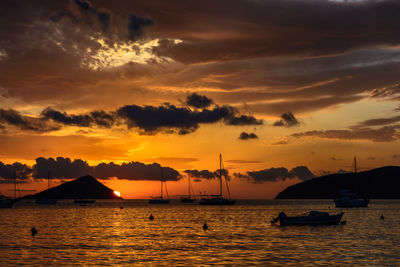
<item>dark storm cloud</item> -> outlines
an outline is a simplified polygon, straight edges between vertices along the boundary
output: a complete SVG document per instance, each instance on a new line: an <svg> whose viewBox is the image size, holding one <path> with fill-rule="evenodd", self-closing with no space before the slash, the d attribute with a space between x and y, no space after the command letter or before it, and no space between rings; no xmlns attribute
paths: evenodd
<svg viewBox="0 0 400 267"><path fill-rule="evenodd" d="M298 120L295 117L292 112L288 112L281 115L281 120L274 122L273 126L281 126L290 127L297 126L300 124Z"/></svg>
<svg viewBox="0 0 400 267"><path fill-rule="evenodd" d="M0 178L3 178L2 183L12 183L14 182L14 178L20 181L21 180L26 180L32 172L32 169L26 165L18 162L16 162L12 164L4 164L4 163L0 161Z"/></svg>
<svg viewBox="0 0 400 267"><path fill-rule="evenodd" d="M274 182L279 180L283 180L297 178L301 180L307 180L315 177L313 173L305 166L297 166L290 171L283 167L273 168L256 171L249 171L246 175L242 174L236 174L236 177L244 178L247 176L248 179L256 183L269 182Z"/></svg>
<svg viewBox="0 0 400 267"><path fill-rule="evenodd" d="M156 84L159 77L163 84L167 80L181 88L217 88L212 92L227 103L253 102L251 106L253 112L271 115L281 115L282 111L289 110L295 113L314 111L345 103L351 103L364 98L363 93L376 89L371 97L379 97L392 94L395 99L398 85L399 51L390 47L398 46L400 39L400 22L397 18L400 8L399 1L297 1L281 0L259 1L203 1L199 2L163 1L94 1L3 1L0 11L0 48L8 55L6 60L0 60L0 85L10 90L12 97L38 104L67 101L69 107L81 105L76 98L77 93L84 99L89 99L92 106L106 105L113 106L107 101L101 102L93 100L101 93L96 86L91 90L82 90L94 84L100 84L118 79L130 72L139 77L147 77ZM167 56L187 64L183 70L168 75L168 71L160 73L153 79L154 72L136 64L128 64L117 73L100 71L96 73L82 68L82 58L88 54L88 49L95 53L100 47L96 40L103 37L108 44L127 41L127 25L132 38L137 38L153 21L158 24L149 31L151 38L161 38L160 47L154 49L158 56ZM105 92L112 98L119 94L115 92ZM174 38L182 39L181 43L174 45ZM182 133L189 132L193 129L182 129ZM131 13L143 15L135 15L129 19ZM199 62L208 64L190 64Z"/></svg>
<svg viewBox="0 0 400 267"><path fill-rule="evenodd" d="M258 136L256 134L252 133L242 132L239 137L240 140L258 139Z"/></svg>
<svg viewBox="0 0 400 267"><path fill-rule="evenodd" d="M22 130L26 130L40 132L45 132L50 131L59 130L59 127L50 125L40 119L32 117L21 115L18 111L11 109L0 109L0 122L6 124L14 126Z"/></svg>
<svg viewBox="0 0 400 267"><path fill-rule="evenodd" d="M85 127L96 126L105 128L109 128L113 126L115 122L114 114L105 112L101 110L93 111L87 114L77 115L72 114L68 114L65 112L61 112L48 107L41 112L40 118L43 120L51 120L58 123L69 126L74 126Z"/></svg>
<svg viewBox="0 0 400 267"><path fill-rule="evenodd" d="M228 106L217 106L210 110L208 109L204 109L200 111L193 111L187 108L181 108L167 103L162 106L157 107L151 106L143 106L131 105L122 107L117 110L118 116L126 120L129 128L136 127L140 129L145 134L153 134L164 131L177 133L182 135L191 133L198 129L199 124L215 123L221 121L228 125L261 125L263 122L251 116L243 115L237 115L238 111L232 107Z"/></svg>
<svg viewBox="0 0 400 267"><path fill-rule="evenodd" d="M180 175L179 172L169 167L162 167L159 163L146 164L138 162L130 162L128 163L122 163L121 165L112 163L102 163L94 167L95 177L106 179L110 177L118 177L119 179L134 180L160 180L161 176L161 167L163 179L171 181L176 181L180 179Z"/></svg>
<svg viewBox="0 0 400 267"><path fill-rule="evenodd" d="M136 40L142 36L143 34L143 29L144 27L153 26L155 22L151 19L152 18L139 16L135 14L130 14L129 17L129 23L127 28L128 30L128 35L130 40Z"/></svg>
<svg viewBox="0 0 400 267"><path fill-rule="evenodd" d="M163 175L164 179L174 181L179 180L180 176L179 172L169 167L162 167L158 163L148 164L137 162L133 162L118 164L112 163L101 163L95 166L90 166L86 161L79 159L72 160L68 158L59 157L55 159L51 158L45 158L41 157L36 159L36 163L33 167L33 177L38 179L47 178L49 174L51 179L71 179L90 174L100 179L104 179L113 178L129 180L160 180L161 174L161 167L163 170Z"/></svg>
<svg viewBox="0 0 400 267"><path fill-rule="evenodd" d="M41 112L41 117L44 119L50 119L56 122L58 122L67 125L74 125L86 127L90 126L93 122L93 118L91 116L87 115L69 115L64 112L60 112L50 108L47 108Z"/></svg>
<svg viewBox="0 0 400 267"><path fill-rule="evenodd" d="M47 131L60 129L59 126L48 127L50 122L60 125L69 126L110 128L114 126L126 125L129 129L136 128L140 133L150 135L158 133L177 133L182 135L191 133L197 130L200 124L209 124L221 122L227 125L241 126L242 125L262 125L263 121L249 115L240 115L237 109L228 105L222 106L216 106L212 109L193 110L183 107L178 107L167 103L160 106L148 106L128 105L111 112L107 112L102 110L97 110L83 114L69 114L65 112L58 111L49 107L42 111L39 118L32 118L23 116L17 111L0 109L0 122L16 126L23 130Z"/></svg>
<svg viewBox="0 0 400 267"><path fill-rule="evenodd" d="M92 173L92 169L87 162L80 159L76 159L72 161L70 158L57 157L57 159L40 157L36 159L36 163L33 167L34 173L33 177L38 178L47 178L70 179L75 178L86 175Z"/></svg>
<svg viewBox="0 0 400 267"><path fill-rule="evenodd" d="M184 173L185 173L191 177L195 178L204 179L213 179L217 177L215 172L212 172L208 170L200 170L193 169L195 170L185 170Z"/></svg>
<svg viewBox="0 0 400 267"><path fill-rule="evenodd" d="M99 24L102 31L106 32L109 28L111 20L111 15L107 12L97 10L99 9L94 8L92 4L88 1L80 0L75 0L74 3L79 9L79 13L77 14L72 11L65 8L57 13L50 16L50 19L54 22L58 22L65 17L70 19L76 23L83 23L89 26L94 27Z"/></svg>
<svg viewBox="0 0 400 267"><path fill-rule="evenodd" d="M366 140L374 142L392 142L400 139L400 134L398 130L400 126L386 126L376 129L365 127L354 127L350 129L342 130L332 130L320 131L316 130L292 134L291 136L295 138L311 137L315 137L328 139L349 140Z"/></svg>
<svg viewBox="0 0 400 267"><path fill-rule="evenodd" d="M206 108L210 106L213 102L214 101L206 96L197 94L198 93L194 93L187 96L185 103L189 106L197 108Z"/></svg>
<svg viewBox="0 0 400 267"><path fill-rule="evenodd" d="M172 31L172 26L177 37L190 40L179 45L168 52L178 59L187 62L192 62L218 60L228 60L246 57L301 55L306 56L334 55L356 49L382 45L395 45L399 43L399 34L400 24L396 15L400 9L400 3L394 0L382 1L365 1L340 3L336 1L312 1L273 0L269 1L238 1L234 4L226 1L212 2L213 10L209 10L209 4L192 4L193 8L185 6L180 7L188 18L182 26L177 23L183 23L180 17L173 18L164 16L160 14L153 14L160 25L167 24L160 31ZM169 6L161 4L163 12L173 8L178 8L175 3L168 2ZM191 19L197 14L204 14L202 21ZM224 15L221 21L221 11Z"/></svg>

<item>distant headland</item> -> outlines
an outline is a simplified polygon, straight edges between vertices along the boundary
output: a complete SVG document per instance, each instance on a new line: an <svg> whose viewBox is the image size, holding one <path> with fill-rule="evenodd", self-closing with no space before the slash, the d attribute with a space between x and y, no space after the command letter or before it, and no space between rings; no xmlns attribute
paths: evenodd
<svg viewBox="0 0 400 267"><path fill-rule="evenodd" d="M89 199L121 199L121 197L115 195L113 190L104 185L98 181L94 177L87 175L76 179L72 181L67 182L55 187L48 189L36 194L23 197L23 198L28 199L76 199L80 198Z"/></svg>
<svg viewBox="0 0 400 267"><path fill-rule="evenodd" d="M276 197L276 199L327 199L336 197L339 190L344 189L348 189L358 194L359 196L366 197L373 199L400 199L400 166L387 166L366 171L355 173L345 173L328 175L311 179L291 186L280 192Z"/></svg>

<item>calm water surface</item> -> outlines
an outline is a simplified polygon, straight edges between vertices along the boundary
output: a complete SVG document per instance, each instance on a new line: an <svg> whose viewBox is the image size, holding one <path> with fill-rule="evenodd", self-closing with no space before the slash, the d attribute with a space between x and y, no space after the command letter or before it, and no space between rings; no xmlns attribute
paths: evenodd
<svg viewBox="0 0 400 267"><path fill-rule="evenodd" d="M94 205L82 206L73 205L70 201L62 201L54 206L39 206L28 202L18 203L14 209L0 209L0 266L8 266L26 264L31 266L82 265L126 266L131 265L158 266L162 265L177 266L200 266L216 265L247 266L252 265L275 266L289 265L297 266L400 266L400 201L379 200L371 201L369 208L343 209L347 225L329 226L274 226L270 224L270 216L276 216L281 210L291 215L317 210L338 213L342 209L335 209L332 200L297 200L241 201L235 206L210 206L186 205L173 202L169 205L148 205L147 201L133 200L123 201L97 201ZM38 230L37 236L31 236L30 232L32 226ZM203 232L202 226L206 219L209 229ZM147 219L151 213L155 216L154 222ZM381 213L385 216L385 220L380 220Z"/></svg>

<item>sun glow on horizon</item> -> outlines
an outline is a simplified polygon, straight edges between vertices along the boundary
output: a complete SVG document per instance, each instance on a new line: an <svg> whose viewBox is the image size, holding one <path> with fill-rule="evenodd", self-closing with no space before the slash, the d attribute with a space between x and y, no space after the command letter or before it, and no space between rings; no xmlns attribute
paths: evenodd
<svg viewBox="0 0 400 267"><path fill-rule="evenodd" d="M116 196L120 197L121 195L119 191L113 191L113 192Z"/></svg>

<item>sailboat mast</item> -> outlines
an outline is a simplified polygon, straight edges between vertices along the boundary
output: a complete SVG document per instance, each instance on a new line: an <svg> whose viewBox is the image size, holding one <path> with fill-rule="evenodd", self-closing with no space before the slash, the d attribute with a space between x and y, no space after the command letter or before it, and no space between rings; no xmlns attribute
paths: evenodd
<svg viewBox="0 0 400 267"><path fill-rule="evenodd" d="M222 196L222 156L220 153L220 163L219 178L220 186L219 193L220 191L219 195Z"/></svg>
<svg viewBox="0 0 400 267"><path fill-rule="evenodd" d="M189 190L188 194L189 200L191 196L190 187L190 176L188 176L188 192Z"/></svg>
<svg viewBox="0 0 400 267"><path fill-rule="evenodd" d="M160 195L162 199L163 191L163 170L161 166L161 180L160 178L161 182L161 192Z"/></svg>
<svg viewBox="0 0 400 267"><path fill-rule="evenodd" d="M357 167L356 158L354 155L354 173L357 173Z"/></svg>
<svg viewBox="0 0 400 267"><path fill-rule="evenodd" d="M14 170L14 199L16 199L17 186L16 179L16 170Z"/></svg>

